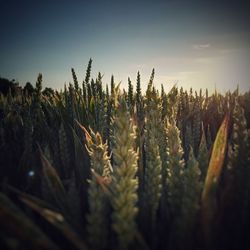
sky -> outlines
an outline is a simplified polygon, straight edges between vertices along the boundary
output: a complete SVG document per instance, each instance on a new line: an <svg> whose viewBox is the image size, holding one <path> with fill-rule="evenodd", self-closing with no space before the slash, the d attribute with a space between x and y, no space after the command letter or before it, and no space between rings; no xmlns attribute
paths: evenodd
<svg viewBox="0 0 250 250"><path fill-rule="evenodd" d="M16 79L22 86L28 81L35 84L38 73L43 73L43 87L63 88L64 84L72 83L71 68L75 69L79 82L84 79L88 60L93 58L93 66L92 77L96 78L99 71L103 74L103 82L108 84L113 73L116 83L121 82L122 86L126 89L128 76L135 85L137 72L141 72L142 88L146 88L152 69L155 68L155 84L158 89L162 83L167 90L175 84L180 87L198 89L207 88L211 93L215 88L220 91L234 90L238 84L241 91L249 91L250 81L250 6L247 1L240 0L236 1L224 0L211 1L195 0L129 0L125 1L115 0L81 0L69 1L35 0L31 1L25 0L0 0L0 76L11 79Z"/></svg>

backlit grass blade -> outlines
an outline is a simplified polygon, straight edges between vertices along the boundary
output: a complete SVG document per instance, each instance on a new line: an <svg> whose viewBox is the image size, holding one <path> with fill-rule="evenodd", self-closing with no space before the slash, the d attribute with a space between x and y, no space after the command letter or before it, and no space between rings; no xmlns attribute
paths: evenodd
<svg viewBox="0 0 250 250"><path fill-rule="evenodd" d="M204 187L202 195L201 206L201 216L205 243L209 250L213 248L213 228L215 220L215 216L217 208L216 199L216 192L218 188L219 181L224 163L225 155L227 146L227 142L229 122L229 115L227 114L224 119L218 131L214 142L211 156L207 173Z"/></svg>
<svg viewBox="0 0 250 250"><path fill-rule="evenodd" d="M217 133L212 152L206 177L205 182L205 183L202 195L202 201L204 204L209 197L214 186L218 184L222 170L223 165L226 151L227 144L229 117L228 113L222 123Z"/></svg>

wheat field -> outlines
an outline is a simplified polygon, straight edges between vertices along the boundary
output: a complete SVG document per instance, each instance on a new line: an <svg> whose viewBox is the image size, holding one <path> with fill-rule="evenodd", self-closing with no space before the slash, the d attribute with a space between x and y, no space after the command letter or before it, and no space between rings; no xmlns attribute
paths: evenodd
<svg viewBox="0 0 250 250"><path fill-rule="evenodd" d="M42 89L42 75L39 74L35 87L25 87L15 93L10 91L0 95L0 233L0 249L70 249L117 250L136 249L189 250L249 249L250 245L250 99L250 92L242 93L237 89L233 92L208 94L206 90L195 91L174 87L167 93L163 87L159 90L154 87L154 69L149 79L146 92L142 93L140 75L139 71L135 84L128 80L128 89L123 89L111 79L111 83L104 84L100 72L95 79L91 74L92 60L90 60L86 72L85 80L79 80L72 68L73 81L62 90Z"/></svg>

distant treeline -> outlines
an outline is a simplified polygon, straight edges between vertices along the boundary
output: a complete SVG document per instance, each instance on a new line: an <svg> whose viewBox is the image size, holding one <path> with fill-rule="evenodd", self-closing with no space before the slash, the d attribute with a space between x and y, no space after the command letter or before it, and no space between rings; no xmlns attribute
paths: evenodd
<svg viewBox="0 0 250 250"><path fill-rule="evenodd" d="M6 96L9 93L11 93L13 97L14 96L21 93L25 93L30 96L34 93L35 89L31 83L29 82L26 83L24 87L21 87L19 84L15 79L11 80L10 80L6 78L0 77L0 93L1 93ZM46 88L42 91L43 95L49 96L48 95L54 94L54 90L51 88L46 87Z"/></svg>

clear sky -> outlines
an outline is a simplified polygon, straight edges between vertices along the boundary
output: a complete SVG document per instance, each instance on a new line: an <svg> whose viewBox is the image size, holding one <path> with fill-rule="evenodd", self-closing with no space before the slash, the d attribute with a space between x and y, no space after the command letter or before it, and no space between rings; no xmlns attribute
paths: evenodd
<svg viewBox="0 0 250 250"><path fill-rule="evenodd" d="M83 80L89 58L93 58L93 78L99 70L104 76L104 82L110 82L111 74L114 74L116 82L122 81L122 86L126 87L128 75L135 84L136 72L140 70L144 89L148 81L152 68L156 70L155 83L158 87L162 82L168 90L174 83L185 88L193 87L194 89L207 88L212 91L215 87L219 90L235 89L238 83L242 91L249 90L250 82L250 7L247 1L240 0L236 1L224 0L211 1L195 0L151 0L129 0L125 1L115 0L63 1L35 0L31 1L23 0L0 0L0 76L11 79L15 79L24 84L28 81L34 83L39 72L43 74L44 86L63 88L64 83L72 82L70 67L75 68L79 81Z"/></svg>

